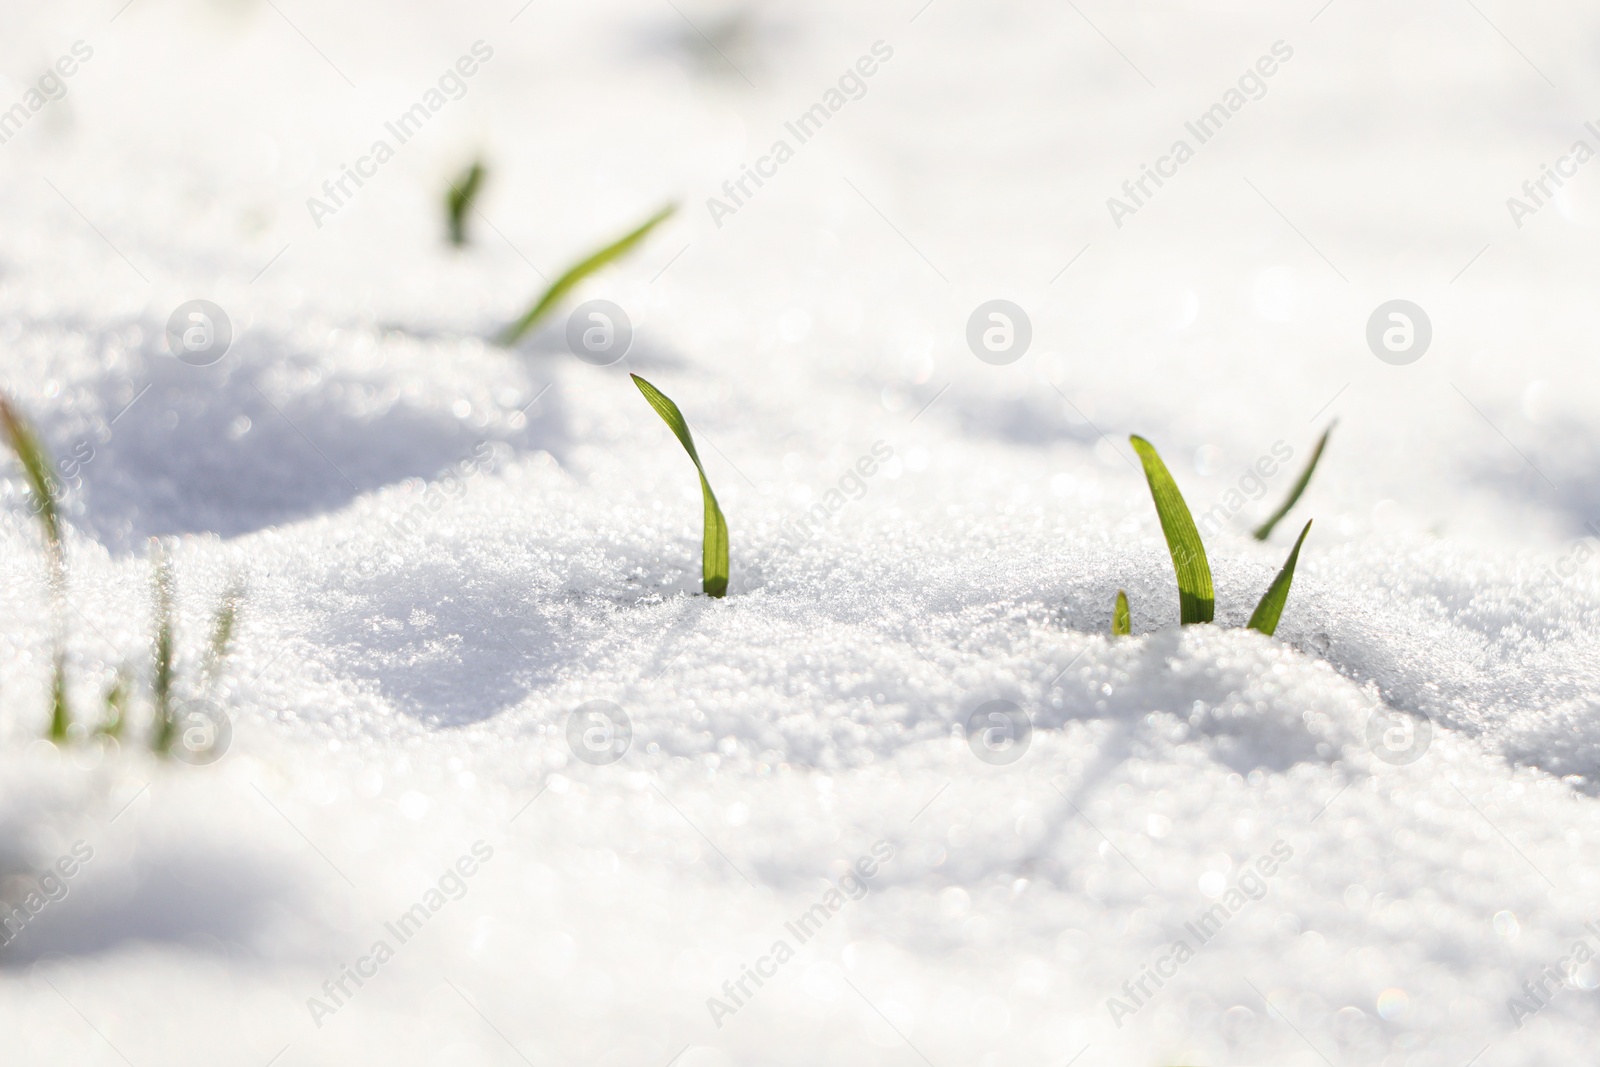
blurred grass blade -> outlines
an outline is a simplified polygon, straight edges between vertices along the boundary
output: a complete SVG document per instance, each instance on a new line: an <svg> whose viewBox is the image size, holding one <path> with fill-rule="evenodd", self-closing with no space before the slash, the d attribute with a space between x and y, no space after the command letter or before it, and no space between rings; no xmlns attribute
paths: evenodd
<svg viewBox="0 0 1600 1067"><path fill-rule="evenodd" d="M450 241L456 248L467 244L466 217L473 207L486 175L486 171L481 161L475 160L467 171L452 184L446 199Z"/></svg>
<svg viewBox="0 0 1600 1067"><path fill-rule="evenodd" d="M709 484L686 422L676 404L643 378L633 373L632 379L655 411L661 416L691 457L699 473L704 503L703 562L703 586L705 594L712 597L725 597L730 572L728 527Z"/></svg>
<svg viewBox="0 0 1600 1067"><path fill-rule="evenodd" d="M21 464L34 501L35 510L43 527L48 551L52 565L52 582L58 585L64 576L64 559L58 503L55 495L56 482L52 473L52 466L34 428L4 395L0 393L0 430Z"/></svg>
<svg viewBox="0 0 1600 1067"><path fill-rule="evenodd" d="M1140 458L1174 565L1180 596L1180 618L1183 625L1213 621L1214 595L1212 579L1202 542L1190 512L1175 482L1154 447L1144 438L1134 435L1129 439Z"/></svg>
<svg viewBox="0 0 1600 1067"><path fill-rule="evenodd" d="M218 669L231 650L232 639L236 628L238 612L243 596L243 589L235 582L226 589L213 619L210 640L202 670L202 677L208 682L214 679Z"/></svg>
<svg viewBox="0 0 1600 1067"><path fill-rule="evenodd" d="M1299 553L1312 524L1309 520L1299 536L1287 560L1253 613L1247 626L1269 636L1274 634L1287 602Z"/></svg>
<svg viewBox="0 0 1600 1067"><path fill-rule="evenodd" d="M54 661L52 684L52 708L48 739L58 745L63 744L67 739L71 722L71 716L66 693L65 656L58 651Z"/></svg>
<svg viewBox="0 0 1600 1067"><path fill-rule="evenodd" d="M154 707L154 718L151 747L158 754L167 754L176 740L176 721L173 716L172 697L174 674L174 622L173 618L174 580L172 565L159 541L152 541L153 587L155 610L155 636L153 654L152 692Z"/></svg>
<svg viewBox="0 0 1600 1067"><path fill-rule="evenodd" d="M1116 597L1111 631L1113 636L1122 636L1131 635L1131 616L1125 591L1119 589Z"/></svg>
<svg viewBox="0 0 1600 1067"><path fill-rule="evenodd" d="M506 328L498 338L499 343L506 346L514 345L549 313L559 301L587 277L629 253L647 237L653 229L676 212L676 204L669 204L631 232L572 266L549 286L534 305L517 321Z"/></svg>
<svg viewBox="0 0 1600 1067"><path fill-rule="evenodd" d="M49 585L54 603L56 651L53 660L51 687L51 714L47 737L60 745L66 741L71 723L71 714L67 696L64 643L65 626L66 562L53 467L35 429L4 394L0 394L0 432L21 466L33 500L33 507L42 527L49 566Z"/></svg>
<svg viewBox="0 0 1600 1067"><path fill-rule="evenodd" d="M1316 468L1335 423L1331 423L1315 446L1307 465L1291 488L1287 498L1280 508L1255 530L1253 536L1259 541L1267 541L1278 522L1282 520L1295 505L1307 487Z"/></svg>
<svg viewBox="0 0 1600 1067"><path fill-rule="evenodd" d="M126 722L129 700L131 696L132 684L131 673L125 663L119 670L115 681L112 686L106 693L104 700L104 718L95 731L98 735L115 739L120 738Z"/></svg>

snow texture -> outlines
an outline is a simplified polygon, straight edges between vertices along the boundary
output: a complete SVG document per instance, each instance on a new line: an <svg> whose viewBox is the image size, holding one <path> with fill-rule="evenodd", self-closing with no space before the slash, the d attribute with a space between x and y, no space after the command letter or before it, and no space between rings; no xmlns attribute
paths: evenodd
<svg viewBox="0 0 1600 1067"><path fill-rule="evenodd" d="M122 744L43 742L54 642L44 554L19 470L5 466L0 535L0 894L22 931L0 948L0 1024L7 1063L312 1065L1149 1064L1520 1065L1587 1062L1600 1030L1600 640L1600 438L1591 265L1600 194L1586 157L1600 15L1579 3L1185 5L905 2L308 4L283 0L4 3L0 144L0 358L5 385L64 465L70 572L65 628L72 703L87 722L122 664L147 687L153 622L148 539L165 538L176 567L180 698L197 698L210 614L232 581L246 588L235 649L213 691L233 730L221 760L193 767L145 751L146 695ZM1160 447L1197 517L1208 514L1218 622L1179 630L1173 572L1128 433ZM726 600L699 596L700 493L690 462L626 377L646 375L684 409L731 527L733 586ZM491 340L566 265L676 198L683 210L629 260L587 281L537 335L510 351ZM624 361L596 368L567 352L566 310L597 297L625 307L637 334ZM235 339L212 366L176 360L164 333L173 308L199 298L224 308ZM967 317L996 297L1026 309L1033 341L1021 360L995 367L968 350ZM1368 316L1392 298L1425 308L1433 342L1418 362L1389 366L1367 348ZM573 712L593 700L625 709L631 745L609 765L574 758ZM1316 519L1276 638L1241 629L1306 517ZM465 251L444 243L446 182L480 154L490 172ZM1334 437L1306 497L1266 545L1249 539L1331 420ZM383 139L395 150L329 213L306 206ZM1032 724L1025 752L1003 747L976 708L1012 701ZM1116 590L1128 590L1134 636L1108 636ZM1202 145L1187 126L1221 101L1229 116ZM429 116L402 145L387 127L420 101ZM830 117L802 144L787 126L820 102ZM1144 164L1176 171L1131 198ZM731 200L746 163L773 173Z"/></svg>

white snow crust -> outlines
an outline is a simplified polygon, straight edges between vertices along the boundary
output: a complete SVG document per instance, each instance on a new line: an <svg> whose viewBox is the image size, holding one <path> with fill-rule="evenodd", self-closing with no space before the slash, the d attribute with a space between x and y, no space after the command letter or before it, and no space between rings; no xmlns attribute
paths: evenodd
<svg viewBox="0 0 1600 1067"><path fill-rule="evenodd" d="M16 906L78 841L93 853L0 955L0 1027L6 1064L858 1065L1365 1064L1454 1067L1588 1062L1600 1033L1600 966L1574 962L1563 986L1523 987L1600 945L1600 543L1593 261L1600 169L1586 166L1518 227L1505 201L1590 134L1600 16L1591 6L1300 4L789 3L472 1L448 5L212 0L0 4L0 108L82 40L94 54L0 151L0 368L58 459L91 452L68 492L72 700L92 709L122 663L148 671L152 605L148 539L168 538L178 577L180 667L192 678L216 600L235 578L248 589L222 691L234 734L224 759L203 768L154 759L138 745L53 747L43 737L52 650L44 555L20 473L6 467L0 552L0 900ZM565 265L674 198L683 210L633 257L580 288L626 307L638 332L626 361L593 368L566 352L563 314L514 351L490 340ZM1209 540L1218 624L1179 630L1172 566L1127 434L1158 445L1196 513L1235 511ZM306 205L479 40L494 56L333 215L315 224ZM731 595L699 596L700 493L689 462L626 373L652 379L685 411L732 529ZM1105 205L1281 40L1294 55L1120 227ZM893 56L731 216L705 205L881 41ZM201 297L227 310L236 340L213 367L177 362L163 335L172 308ZM1000 296L1027 309L1033 345L1009 367L979 363L964 341L972 308ZM1367 316L1394 297L1425 307L1435 336L1421 361L1390 367L1366 348ZM568 716L594 699L622 706L634 731L627 755L605 767L573 759ZM1019 761L991 766L968 747L967 717L994 699L1026 709L1033 734ZM491 169L470 249L443 243L445 182L480 152ZM1315 520L1277 636L1241 629L1306 518ZM1309 492L1267 545L1249 538L1333 418L1333 438ZM1432 723L1423 757L1394 765L1372 740L1394 716ZM394 955L336 1001L324 988L383 940ZM1257 491L1247 472L1280 441L1295 455ZM1116 590L1129 592L1135 636L1107 636ZM422 901L428 920L402 943L385 926ZM821 902L827 921L803 944L787 926ZM813 538L785 536L818 503L830 513ZM1202 942L1188 927L1219 905L1227 920Z"/></svg>

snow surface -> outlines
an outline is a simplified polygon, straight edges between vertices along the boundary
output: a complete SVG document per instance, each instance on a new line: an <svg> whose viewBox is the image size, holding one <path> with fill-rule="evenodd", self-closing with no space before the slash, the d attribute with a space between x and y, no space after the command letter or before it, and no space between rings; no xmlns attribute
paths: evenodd
<svg viewBox="0 0 1600 1067"><path fill-rule="evenodd" d="M0 532L0 899L16 905L77 841L94 852L0 956L5 1063L160 1064L983 1064L1536 1064L1586 1062L1600 1026L1592 963L1534 1001L1522 987L1599 937L1600 825L1600 594L1592 252L1600 195L1588 166L1518 227L1505 202L1582 137L1599 84L1600 14L1580 3L1180 5L774 2L748 8L635 0L310 5L291 0L4 3L4 107L80 39L94 54L0 151L0 350L5 382L62 459L93 450L72 493L70 664L77 706L91 707L123 661L145 670L152 623L147 538L169 536L178 572L182 668L192 678L211 608L234 577L249 588L224 686L232 745L211 767L41 741L51 646L42 551L14 470ZM596 369L566 353L560 319L513 352L488 341L561 266L675 197L685 209L635 256L582 288L627 307L639 334L625 362ZM1210 541L1220 625L1178 631L1172 569L1126 434L1161 447L1197 514L1215 507L1280 440L1296 457ZM700 505L689 462L625 377L646 374L683 406L732 527L733 595L697 597ZM304 206L480 39L494 57L320 229ZM1280 40L1294 56L1120 229L1105 204ZM894 52L847 105L720 228L704 205L881 40ZM226 308L237 340L214 367L179 364L162 335L172 308L199 297ZM1012 366L981 364L964 343L971 309L1000 296L1028 310L1034 345ZM1364 343L1371 310L1399 296L1428 310L1435 340L1412 366L1382 364ZM991 766L967 746L967 716L989 700L1015 701L1034 723L1021 760ZM593 699L626 708L633 747L607 767L573 759L568 716ZM446 249L439 201L447 179L481 151L492 169L469 251ZM1277 639L1238 629L1309 516L1316 519ZM1309 494L1268 546L1248 539L1332 417L1339 426ZM1396 766L1371 745L1393 714L1432 719L1426 754ZM309 1004L383 938L395 954L330 1016ZM842 486L851 496L814 540L785 539L783 526ZM1159 989L1126 992L1182 939L1195 951ZM384 926L441 888L439 909L402 945ZM762 986L724 992L783 940L795 950ZM1136 637L1107 639L1115 590L1128 589ZM804 945L785 926L822 901L828 922ZM1230 918L1204 945L1186 927L1219 902ZM877 445L893 457L857 484L846 476Z"/></svg>

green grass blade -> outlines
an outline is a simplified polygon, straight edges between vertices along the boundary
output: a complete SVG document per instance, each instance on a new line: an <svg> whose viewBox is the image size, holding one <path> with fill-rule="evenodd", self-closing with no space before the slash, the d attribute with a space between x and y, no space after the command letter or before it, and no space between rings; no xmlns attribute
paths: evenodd
<svg viewBox="0 0 1600 1067"><path fill-rule="evenodd" d="M712 597L725 597L730 572L728 526L707 479L686 421L675 403L642 377L632 374L632 379L651 406L666 423L689 454L699 473L704 505L703 564L703 586L705 594Z"/></svg>
<svg viewBox="0 0 1600 1067"><path fill-rule="evenodd" d="M59 585L64 567L63 543L53 467L35 429L4 395L0 393L0 429L8 445L18 458L34 501L35 510L41 522L53 568L52 581Z"/></svg>
<svg viewBox="0 0 1600 1067"><path fill-rule="evenodd" d="M1131 635L1131 615L1125 591L1119 589L1115 602L1111 631L1113 636L1124 636Z"/></svg>
<svg viewBox="0 0 1600 1067"><path fill-rule="evenodd" d="M128 705L131 694L132 681L130 672L125 664L119 670L115 681L104 697L104 718L95 731L97 735L114 739L120 739L126 722Z"/></svg>
<svg viewBox="0 0 1600 1067"><path fill-rule="evenodd" d="M71 724L71 715L66 692L66 677L64 656L58 653L54 662L52 685L52 711L48 737L50 741L59 746L66 742Z"/></svg>
<svg viewBox="0 0 1600 1067"><path fill-rule="evenodd" d="M1330 424L1317 443L1307 465L1291 488L1287 498L1280 508L1255 530L1253 536L1259 541L1267 540L1275 527L1297 503L1310 481L1329 438L1334 424Z"/></svg>
<svg viewBox="0 0 1600 1067"><path fill-rule="evenodd" d="M202 670L202 677L209 682L213 680L219 668L230 652L233 635L236 629L238 612L243 598L243 589L236 582L226 590L214 616L210 640Z"/></svg>
<svg viewBox="0 0 1600 1067"><path fill-rule="evenodd" d="M462 247L467 243L466 216L471 211L486 176L486 171L481 161L474 161L468 170L456 181L451 183L451 187L446 199L449 229L449 238L452 245Z"/></svg>
<svg viewBox="0 0 1600 1067"><path fill-rule="evenodd" d="M35 429L6 396L0 393L0 434L17 458L33 498L34 510L41 524L49 566L49 581L56 612L55 634L56 650L53 662L51 689L51 713L48 738L60 745L66 741L71 723L71 714L66 691L65 656L62 648L66 589L66 562L53 466Z"/></svg>
<svg viewBox="0 0 1600 1067"><path fill-rule="evenodd" d="M1130 440L1141 461L1173 562L1180 595L1181 624L1208 623L1212 621L1214 610L1214 592L1212 578L1203 545L1189 509L1163 461L1153 446L1143 438L1133 434Z"/></svg>
<svg viewBox="0 0 1600 1067"><path fill-rule="evenodd" d="M1269 636L1274 634L1286 605L1299 553L1313 523L1308 520L1284 565L1261 600L1248 622L1247 626Z"/></svg>
<svg viewBox="0 0 1600 1067"><path fill-rule="evenodd" d="M155 638L153 650L152 692L154 707L154 729L151 740L151 748L159 754L167 755L176 739L176 722L173 716L172 695L174 676L174 579L171 561L158 542L153 542L152 552L155 613Z"/></svg>
<svg viewBox="0 0 1600 1067"><path fill-rule="evenodd" d="M540 322L568 293L589 276L629 253L647 237L654 228L674 214L677 205L669 204L631 232L573 265L550 285L530 309L518 320L506 328L497 340L504 346L514 345Z"/></svg>

